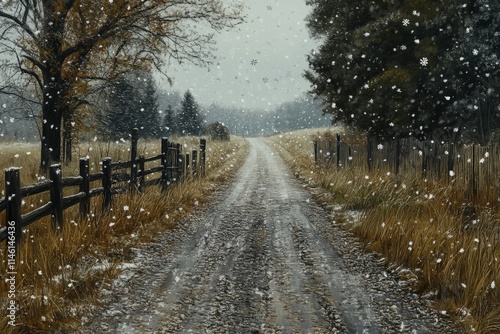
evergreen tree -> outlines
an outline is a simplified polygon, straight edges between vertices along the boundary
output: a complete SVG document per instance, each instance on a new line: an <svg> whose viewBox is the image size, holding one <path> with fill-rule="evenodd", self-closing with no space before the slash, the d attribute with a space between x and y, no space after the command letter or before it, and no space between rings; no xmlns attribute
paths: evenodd
<svg viewBox="0 0 500 334"><path fill-rule="evenodd" d="M113 140L124 138L128 138L133 128L138 128L140 132L141 137L158 137L160 133L159 119L157 99L155 84L150 74L141 72L138 72L133 74L122 76L111 85L108 94L108 111L104 116L102 120L102 131L106 138Z"/></svg>
<svg viewBox="0 0 500 334"><path fill-rule="evenodd" d="M159 138L161 129L160 122L157 91L154 79L152 77L151 73L147 73L147 76L142 78L138 78L139 82L139 88L144 88L140 92L141 99L139 100L140 106L137 122L137 126L141 132L143 137Z"/></svg>
<svg viewBox="0 0 500 334"><path fill-rule="evenodd" d="M308 19L308 25L312 36L324 40L319 50L309 56L310 69L304 75L312 84L311 92L325 101L324 112L331 113L336 121L383 139L390 139L396 136L413 136L455 139L457 133L466 129L470 114L464 111L464 106L473 104L467 102L479 95L482 100L492 100L491 93L496 83L484 79L498 77L498 24L499 4L491 0L469 1L466 5L457 0L451 0L444 2L426 1L380 1L308 0L313 9ZM483 109L491 110L493 103ZM492 118L486 111L486 119Z"/></svg>
<svg viewBox="0 0 500 334"><path fill-rule="evenodd" d="M173 107L169 104L165 110L165 114L163 120L163 132L165 136L170 136L176 133L177 131L176 120L175 113Z"/></svg>
<svg viewBox="0 0 500 334"><path fill-rule="evenodd" d="M199 111L199 107L194 98L191 92L188 90L184 95L184 97L181 102L181 108L180 112L178 116L178 132L182 135L200 135L202 128L202 118Z"/></svg>

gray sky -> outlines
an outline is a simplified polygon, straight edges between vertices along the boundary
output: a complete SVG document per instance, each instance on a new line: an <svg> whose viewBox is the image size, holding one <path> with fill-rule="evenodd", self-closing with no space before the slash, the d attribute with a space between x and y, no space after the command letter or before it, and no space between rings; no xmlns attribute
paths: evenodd
<svg viewBox="0 0 500 334"><path fill-rule="evenodd" d="M176 64L168 69L169 75L174 77L173 89L182 92L190 89L198 102L206 105L215 102L225 106L235 105L244 109L252 109L256 108L271 109L283 102L291 100L309 90L309 83L301 76L307 67L306 56L317 44L309 38L304 19L309 11L304 0L254 0L245 2L247 18L247 22L240 25L238 29L216 36L217 46L216 55L218 59L209 71L189 64L181 65Z"/></svg>

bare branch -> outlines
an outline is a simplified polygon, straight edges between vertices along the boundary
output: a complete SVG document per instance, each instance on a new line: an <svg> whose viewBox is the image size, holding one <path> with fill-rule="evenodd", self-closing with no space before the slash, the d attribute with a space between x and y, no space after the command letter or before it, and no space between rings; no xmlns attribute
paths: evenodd
<svg viewBox="0 0 500 334"><path fill-rule="evenodd" d="M3 11L0 11L0 17L3 17L13 22L19 26L20 27L34 39L32 40L36 40L36 36L34 32L29 28L29 26L18 18L14 16Z"/></svg>

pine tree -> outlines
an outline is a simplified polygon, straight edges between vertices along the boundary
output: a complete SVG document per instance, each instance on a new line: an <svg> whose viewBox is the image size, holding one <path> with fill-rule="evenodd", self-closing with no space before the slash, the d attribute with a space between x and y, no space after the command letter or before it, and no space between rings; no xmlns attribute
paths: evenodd
<svg viewBox="0 0 500 334"><path fill-rule="evenodd" d="M165 136L170 136L176 133L177 131L176 121L175 114L173 107L169 104L167 107L163 121L163 132Z"/></svg>
<svg viewBox="0 0 500 334"><path fill-rule="evenodd" d="M202 128L202 118L199 112L199 107L194 98L191 92L189 90L184 94L184 98L181 102L181 109L178 118L178 130L181 135L200 135Z"/></svg>
<svg viewBox="0 0 500 334"><path fill-rule="evenodd" d="M121 77L113 83L108 94L108 112L104 115L102 131L107 138L112 140L127 139L131 133L133 128L138 128L140 132L141 137L158 137L160 131L156 89L151 75L141 72L136 73Z"/></svg>
<svg viewBox="0 0 500 334"><path fill-rule="evenodd" d="M161 131L156 89L155 83L150 72L144 77L139 79L139 88L143 88L140 92L141 96L140 103L140 112L138 113L137 126L143 135L140 136L147 138L158 138Z"/></svg>

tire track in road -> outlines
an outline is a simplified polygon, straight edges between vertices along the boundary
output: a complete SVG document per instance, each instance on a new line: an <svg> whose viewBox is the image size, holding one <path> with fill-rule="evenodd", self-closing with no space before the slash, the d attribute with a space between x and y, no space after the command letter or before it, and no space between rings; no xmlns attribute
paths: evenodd
<svg viewBox="0 0 500 334"><path fill-rule="evenodd" d="M216 193L214 203L192 217L175 230L166 232L152 246L141 251L141 263L128 281L122 283L98 314L91 318L88 329L81 329L82 333L318 333L413 333L454 332L436 312L422 307L417 298L411 294L393 290L391 283L372 279L383 269L373 258L344 246L354 243L354 239L330 223L324 211L313 202L311 196L292 175L282 161L272 153L262 139L249 139L251 149L247 159L233 182Z"/></svg>

